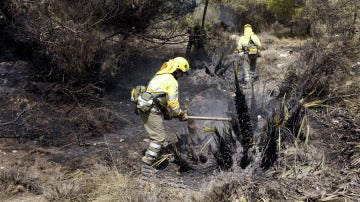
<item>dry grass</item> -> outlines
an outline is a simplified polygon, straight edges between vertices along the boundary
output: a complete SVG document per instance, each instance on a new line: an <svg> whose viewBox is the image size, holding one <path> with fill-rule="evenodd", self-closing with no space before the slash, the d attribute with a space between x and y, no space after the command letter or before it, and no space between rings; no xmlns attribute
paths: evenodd
<svg viewBox="0 0 360 202"><path fill-rule="evenodd" d="M101 165L96 165L88 170L58 170L51 175L42 176L40 182L43 189L41 194L51 201L92 201L97 202L130 201L134 202L141 201L154 201L165 202L169 201L180 202L185 200L190 201L204 201L204 195L199 191L193 188L180 187L177 183L172 184L168 181L164 181L155 177L144 177L134 176L130 174L123 174L114 169ZM36 194L35 185L28 183L25 175L14 170L0 173L0 195L2 199L10 198L17 194L29 191Z"/></svg>
<svg viewBox="0 0 360 202"><path fill-rule="evenodd" d="M304 146L296 147L289 146L288 148L281 151L279 160L276 165L265 173L269 181L263 181L263 184L257 188L262 187L263 191L256 194L258 198L267 198L267 201L282 200L319 201L355 201L359 198L360 194L356 187L359 182L358 168L348 169L343 168L328 160L325 153L327 149L323 147L315 147L315 145L319 144L312 141L312 146L302 147ZM277 181L269 180L276 177Z"/></svg>
<svg viewBox="0 0 360 202"><path fill-rule="evenodd" d="M74 178L69 182L74 182L74 179L82 182L81 190L78 191L75 198L70 197L66 197L65 200L72 201L75 199L80 200L79 196L88 201L110 202L115 201L160 201L158 202L167 201L182 201L185 199L194 200L199 194L194 190L179 188L161 183L160 180L155 177L139 177L128 174L125 175L113 169L109 169L99 165L98 170L94 170L80 178Z"/></svg>

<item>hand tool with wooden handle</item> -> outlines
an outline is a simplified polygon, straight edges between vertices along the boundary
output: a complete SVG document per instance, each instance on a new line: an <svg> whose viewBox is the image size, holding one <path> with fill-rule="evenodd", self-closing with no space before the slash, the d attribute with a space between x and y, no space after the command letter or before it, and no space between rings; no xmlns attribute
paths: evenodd
<svg viewBox="0 0 360 202"><path fill-rule="evenodd" d="M211 117L195 116L188 116L188 119L201 120L207 120L222 121L229 121L233 120L231 118L223 117Z"/></svg>

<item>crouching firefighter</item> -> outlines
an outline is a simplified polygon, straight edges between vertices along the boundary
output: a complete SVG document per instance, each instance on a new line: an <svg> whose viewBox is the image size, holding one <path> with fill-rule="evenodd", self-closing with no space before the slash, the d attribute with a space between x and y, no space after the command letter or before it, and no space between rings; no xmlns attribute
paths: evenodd
<svg viewBox="0 0 360 202"><path fill-rule="evenodd" d="M155 173L157 171L154 165L160 156L160 151L162 150L166 135L163 124L163 120L169 120L173 118L177 118L181 121L186 121L188 118L187 114L182 111L178 99L178 79L182 77L190 69L188 61L182 57L176 57L163 64L160 69L150 81L142 94L138 97L137 104L137 111L144 124L145 129L148 134L150 141L149 145L142 159L143 166L142 164L141 172L146 175Z"/></svg>

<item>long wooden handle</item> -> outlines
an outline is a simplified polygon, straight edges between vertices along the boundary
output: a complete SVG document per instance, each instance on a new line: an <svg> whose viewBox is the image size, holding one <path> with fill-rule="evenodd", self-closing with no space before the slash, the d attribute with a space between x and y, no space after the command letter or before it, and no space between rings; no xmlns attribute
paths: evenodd
<svg viewBox="0 0 360 202"><path fill-rule="evenodd" d="M195 116L188 116L188 119L204 120L208 120L221 121L229 121L233 120L231 118L217 117L211 117Z"/></svg>

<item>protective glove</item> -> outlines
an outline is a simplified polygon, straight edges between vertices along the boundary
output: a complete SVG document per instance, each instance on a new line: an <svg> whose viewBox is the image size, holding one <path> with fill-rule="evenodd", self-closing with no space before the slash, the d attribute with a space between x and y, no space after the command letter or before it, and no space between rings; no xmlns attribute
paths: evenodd
<svg viewBox="0 0 360 202"><path fill-rule="evenodd" d="M242 48L244 52L248 52L249 51L249 47L247 46L243 46Z"/></svg>
<svg viewBox="0 0 360 202"><path fill-rule="evenodd" d="M172 112L171 114L168 110L164 109L166 110L161 110L163 115L164 120L172 120L173 116L172 117Z"/></svg>
<svg viewBox="0 0 360 202"><path fill-rule="evenodd" d="M187 121L188 119L188 115L186 113L182 112L177 116L180 121Z"/></svg>

